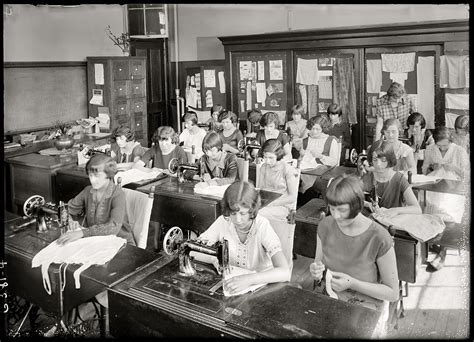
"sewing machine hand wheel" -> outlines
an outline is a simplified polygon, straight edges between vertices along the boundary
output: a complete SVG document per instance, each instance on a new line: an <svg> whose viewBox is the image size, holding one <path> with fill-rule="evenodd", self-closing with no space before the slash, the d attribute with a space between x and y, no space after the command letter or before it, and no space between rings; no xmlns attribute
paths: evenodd
<svg viewBox="0 0 474 342"><path fill-rule="evenodd" d="M164 252L168 255L172 255L176 253L177 251L176 245L177 246L182 240L183 242L183 234L182 230L178 227L174 227L170 228L165 235L163 239L163 248Z"/></svg>
<svg viewBox="0 0 474 342"><path fill-rule="evenodd" d="M45 200L42 196L38 195L34 195L30 197L24 202L23 209L25 216L30 217L32 216L35 208L39 206L43 206L45 204Z"/></svg>
<svg viewBox="0 0 474 342"><path fill-rule="evenodd" d="M353 148L350 152L349 159L352 164L356 164L357 162L358 154L355 148Z"/></svg>
<svg viewBox="0 0 474 342"><path fill-rule="evenodd" d="M179 166L179 163L177 158L172 158L169 163L168 166L168 170L169 170L171 174L176 174Z"/></svg>
<svg viewBox="0 0 474 342"><path fill-rule="evenodd" d="M243 151L245 147L245 143L244 139L242 139L238 141L237 147L239 151Z"/></svg>

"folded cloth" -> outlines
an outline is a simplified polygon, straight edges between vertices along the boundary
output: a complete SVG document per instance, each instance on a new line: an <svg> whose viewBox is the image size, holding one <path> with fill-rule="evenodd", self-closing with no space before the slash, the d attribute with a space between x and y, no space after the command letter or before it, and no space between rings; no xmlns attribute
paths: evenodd
<svg viewBox="0 0 474 342"><path fill-rule="evenodd" d="M221 199L223 198L224 194L225 191L230 184L218 186L219 185L202 186L203 183L197 183L194 188L194 191L196 194L207 195L220 198Z"/></svg>
<svg viewBox="0 0 474 342"><path fill-rule="evenodd" d="M128 169L130 170L123 171L119 171L114 177L115 183L120 176L121 180L121 185L123 186L130 183L137 182L144 180L153 179L157 177L162 172L158 170L154 170L149 172L142 171L137 169Z"/></svg>
<svg viewBox="0 0 474 342"><path fill-rule="evenodd" d="M32 268L41 266L43 285L47 293L51 296L51 285L48 273L50 263L84 264L74 272L75 285L76 289L80 289L80 284L79 277L82 272L93 265L102 265L111 260L117 253L122 246L127 243L126 239L121 238L114 235L109 235L105 236L96 236L86 237L63 245L59 245L56 240L51 243L36 254L32 260Z"/></svg>
<svg viewBox="0 0 474 342"><path fill-rule="evenodd" d="M394 217L386 217L383 213L374 213L373 218L380 223L386 226L393 226L397 229L404 230L413 237L423 242L425 242L433 238L444 231L446 226L440 216L429 214L401 214Z"/></svg>

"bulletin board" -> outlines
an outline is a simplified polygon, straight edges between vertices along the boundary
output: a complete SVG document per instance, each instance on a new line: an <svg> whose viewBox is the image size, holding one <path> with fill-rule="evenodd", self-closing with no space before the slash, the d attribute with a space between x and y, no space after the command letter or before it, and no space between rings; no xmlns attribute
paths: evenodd
<svg viewBox="0 0 474 342"><path fill-rule="evenodd" d="M71 121L87 117L87 77L86 66L62 66L59 62L56 66L22 67L4 67L4 133L31 130L53 126L56 120Z"/></svg>
<svg viewBox="0 0 474 342"><path fill-rule="evenodd" d="M288 77L287 66L287 55L283 52L270 52L266 53L256 53L240 54L235 58L233 68L233 75L236 75L232 85L237 101L234 105L237 110L240 119L246 119L248 111L252 109L259 109L264 113L271 111L278 114L280 121L280 125L284 125L287 119L287 81Z"/></svg>
<svg viewBox="0 0 474 342"><path fill-rule="evenodd" d="M226 107L226 93L224 67L222 66L207 66L205 67L200 67L186 68L186 101L187 105L202 111L210 110L215 103Z"/></svg>

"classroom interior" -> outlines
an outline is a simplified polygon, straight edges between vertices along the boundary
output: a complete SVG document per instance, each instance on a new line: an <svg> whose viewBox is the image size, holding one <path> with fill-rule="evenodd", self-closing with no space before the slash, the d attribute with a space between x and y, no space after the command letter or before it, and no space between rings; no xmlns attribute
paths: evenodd
<svg viewBox="0 0 474 342"><path fill-rule="evenodd" d="M65 261L35 268L36 255L59 237L64 205L90 183L84 165L94 154L109 153L115 142L114 130L120 126L128 127L145 151L159 143L154 134L160 126L171 126L178 135L188 129L185 113L195 112L197 127L207 132L218 129L211 116L215 104L237 116L234 125L245 137L236 143L238 176L259 187L262 211L281 195L260 188L262 167L252 153L255 142L248 112L277 113L277 128L291 146L296 146L295 132L287 129L294 107L302 108L304 119L328 115L328 107L336 102L342 110L341 120L349 126L349 144L345 146L337 135L338 163L322 170L290 153L289 162L296 171L298 201L309 187L322 184L325 190L335 176L358 173L377 134L379 102L394 81L402 84L408 99L423 116L429 131L445 126L453 133L458 118L469 116L469 4L420 5L234 4L113 4L55 5L3 4L4 93L4 225L5 247L2 263L5 337L59 336L74 337L170 337L313 338L466 339L470 337L470 157L468 132L464 176L456 180L419 174L421 168L405 174L424 214L430 215L430 196L455 196L447 210L453 212L435 235L419 237L414 226L402 228L381 224L392 236L397 265L399 298L390 308L389 323L380 331L381 313L370 306L339 301L317 292L309 266L315 261L318 224L330 212L323 192L293 206L281 226L290 228L288 264L292 264L290 281L268 285L237 297L225 297L221 275L198 263L192 265L198 275L182 276L182 268L192 250L220 257L224 247L204 248L193 241L223 214L223 189L197 193L195 180L181 178L187 171L200 171L193 146L185 150L188 163L167 164L169 171L146 174L119 169L126 197L144 200L132 210L127 202L127 215L143 226L133 246L120 247L108 260L80 271L77 263ZM430 263L439 256L436 246L445 252L441 268L429 271ZM407 144L409 139L400 135L399 140Z"/></svg>

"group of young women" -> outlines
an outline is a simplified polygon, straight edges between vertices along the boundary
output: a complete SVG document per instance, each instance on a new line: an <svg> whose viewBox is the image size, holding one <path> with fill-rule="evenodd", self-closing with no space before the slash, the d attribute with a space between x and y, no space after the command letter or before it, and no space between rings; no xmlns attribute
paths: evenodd
<svg viewBox="0 0 474 342"><path fill-rule="evenodd" d="M198 239L211 244L224 238L229 241L231 264L256 272L224 280L231 294L254 284L290 281L292 267L283 252L284 248L269 220L272 215L286 215L294 206L298 197L295 170L288 162L293 158L309 158L317 164L328 167L337 166L343 156L337 147L339 141L343 148L351 148L350 126L342 120L341 107L334 103L328 107L328 115L318 115L305 120L303 106L297 105L291 109L292 120L286 123L287 132L280 130L279 116L271 111L261 115L257 109L248 112L248 135L254 137L261 145L259 156L265 161L260 170L260 188L281 193L280 197L261 210L260 192L250 183L239 180L236 158L238 142L244 137L237 126L237 115L216 105L211 111L212 131L206 132L198 126L197 114L188 112L183 117L185 129L179 136L172 127L164 126L158 128L152 138L153 146L147 150L135 142L131 129L121 127L114 132L115 143L110 156L99 154L92 157L85 166L92 184L68 202L77 230L63 234L57 241L67 243L85 236L113 234L125 237L129 243L134 244L130 228L124 222L125 193L113 182L113 177L123 163L142 170L157 168L167 172L169 161L175 157L180 162L189 162L189 149L193 148L204 168L203 177L194 176L207 185L229 185L225 192L222 203L223 213ZM443 171L460 180L467 175L468 161L466 147L469 140L467 117L460 117L454 133L445 127L438 127L431 133L426 130L426 121L420 113L413 113L408 119L405 135L409 146L399 140L400 125L397 119L389 119L384 122L381 140L374 142L368 152L369 166L360 175L343 175L332 179L324 194L330 214L318 224L316 256L308 271L319 285L326 288L325 293L335 292L343 299L363 302L370 298L379 309L384 303L398 300L398 277L393 241L387 230L364 214L367 209L389 216L422 213L413 191L403 172L408 171L426 174ZM378 207L364 199L366 193L375 193ZM75 217L84 210L87 214L81 219ZM324 281L329 273L331 277L329 284Z"/></svg>

